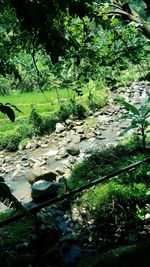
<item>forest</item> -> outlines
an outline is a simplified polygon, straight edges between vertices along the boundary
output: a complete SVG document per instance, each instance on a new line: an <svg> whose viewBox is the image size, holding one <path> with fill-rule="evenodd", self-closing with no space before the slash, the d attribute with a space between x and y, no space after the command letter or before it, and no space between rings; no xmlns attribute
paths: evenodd
<svg viewBox="0 0 150 267"><path fill-rule="evenodd" d="M4 267L123 267L137 266L148 267L150 260L149 250L150 246L150 88L150 0L88 0L84 1L78 0L0 0L0 164L0 264Z"/></svg>

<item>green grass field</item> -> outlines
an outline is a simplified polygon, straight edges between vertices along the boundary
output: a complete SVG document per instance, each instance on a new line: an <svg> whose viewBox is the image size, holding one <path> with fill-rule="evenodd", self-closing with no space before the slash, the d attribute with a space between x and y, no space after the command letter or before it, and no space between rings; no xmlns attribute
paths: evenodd
<svg viewBox="0 0 150 267"><path fill-rule="evenodd" d="M17 150L19 143L26 138L32 138L33 135L42 135L53 132L55 129L55 124L60 120L65 118L67 113L71 111L70 116L74 110L74 108L78 107L80 118L82 111L87 112L94 104L94 108L99 108L103 106L107 103L107 90L100 87L100 90L92 90L92 101L89 97L89 88L85 88L82 97L75 96L75 92L70 89L54 89L50 91L43 92L34 92L26 93L12 92L10 95L0 96L0 103L4 104L9 103L16 106L21 112L15 110L15 122L11 122L9 118L4 114L0 112L0 150L6 149L10 151L14 151ZM58 112L61 110L62 113L62 108L60 109L60 105L64 105L67 104L71 104L63 107L63 115ZM70 101L71 99L76 101Z"/></svg>
<svg viewBox="0 0 150 267"><path fill-rule="evenodd" d="M24 116L26 116L30 114L32 107L35 107L39 113L55 111L53 110L57 109L58 104L58 100L57 95L55 90L52 91L48 91L43 94L42 92L35 92L23 93L15 92L10 95L0 96L0 102L4 104L6 103L10 103L16 105L24 114ZM60 89L59 92L59 98L61 102L61 99L66 99L66 101L68 97L68 93L66 89ZM16 117L21 116L22 116L22 114L17 112L16 113ZM0 119L5 117L3 114L0 114Z"/></svg>
<svg viewBox="0 0 150 267"><path fill-rule="evenodd" d="M16 120L13 124L8 118L6 114L0 113L0 132L6 132L15 128L16 126L17 125L21 123L21 121L28 118L30 114L33 107L37 110L38 113L42 114L57 111L59 107L58 98L58 96L56 90L50 90L52 91L47 91L43 93L41 92L32 92L26 93L14 92L10 95L0 96L0 103L4 104L9 103L13 105L16 105L18 109L20 109L22 113L20 113L17 111L15 111ZM59 97L59 101L67 101L68 99L68 90L66 89L59 89L58 91Z"/></svg>

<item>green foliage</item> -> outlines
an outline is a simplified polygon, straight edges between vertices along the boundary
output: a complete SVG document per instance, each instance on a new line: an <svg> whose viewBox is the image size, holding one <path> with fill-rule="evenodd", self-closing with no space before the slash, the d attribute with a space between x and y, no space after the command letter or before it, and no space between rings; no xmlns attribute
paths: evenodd
<svg viewBox="0 0 150 267"><path fill-rule="evenodd" d="M88 94L87 98L88 106L92 111L96 111L96 110L101 108L102 107L107 103L107 92L106 87L105 87L103 82L99 80L95 81L91 80L86 85L88 89Z"/></svg>
<svg viewBox="0 0 150 267"><path fill-rule="evenodd" d="M118 99L117 102L121 103L125 108L128 112L128 113L124 115L119 119L129 119L131 120L131 124L126 130L126 132L130 130L131 129L137 129L142 139L142 146L144 151L146 147L146 135L147 129L150 124L148 120L148 119L150 115L150 97L146 97L148 98L143 98L141 101L141 105L139 109L134 106L134 105L129 103L122 99Z"/></svg>
<svg viewBox="0 0 150 267"><path fill-rule="evenodd" d="M52 113L54 114L50 114L49 116L42 117L43 121L43 123L42 134L43 132L46 133L52 133L55 129L56 123L60 121L59 120L57 113Z"/></svg>
<svg viewBox="0 0 150 267"><path fill-rule="evenodd" d="M16 151L18 148L18 146L21 140L22 140L22 136L18 133L15 131L11 131L7 133L6 133L1 136L0 145L0 149L2 149L0 150L5 149L9 151Z"/></svg>
<svg viewBox="0 0 150 267"><path fill-rule="evenodd" d="M35 128L40 132L41 132L43 125L43 123L41 115L37 112L35 108L32 108L31 113L29 117L29 122L32 123Z"/></svg>
<svg viewBox="0 0 150 267"><path fill-rule="evenodd" d="M0 245L6 247L4 246L14 245L22 240L26 240L27 235L30 235L33 230L33 233L35 229L33 217L29 216L26 216L26 217L20 220L20 221L13 224L12 224L10 228L3 231L3 234L1 234L1 237L4 237L0 239ZM6 216L5 215L5 213L4 213L2 217Z"/></svg>
<svg viewBox="0 0 150 267"><path fill-rule="evenodd" d="M31 138L34 133L33 127L29 124L28 123L24 123L22 122L21 124L15 127L15 131L20 135L22 136L22 139L27 138Z"/></svg>
<svg viewBox="0 0 150 267"><path fill-rule="evenodd" d="M122 238L124 229L133 229L136 227L137 221L142 219L137 217L137 205L144 208L147 202L149 204L150 197L147 193L148 191L147 187L142 183L130 185L122 185L116 182L112 181L101 185L97 186L93 189L89 190L82 195L78 202L81 210L83 209L87 210L89 215L89 219L93 220L95 226L95 230L100 233L99 237L107 238L109 242L113 242L108 235L111 233L111 238L114 239L114 235L118 228L120 227ZM98 238L94 235L96 240Z"/></svg>
<svg viewBox="0 0 150 267"><path fill-rule="evenodd" d="M69 118L71 114L71 110L69 105L61 105L59 110L58 115L60 122L65 122L65 120Z"/></svg>
<svg viewBox="0 0 150 267"><path fill-rule="evenodd" d="M72 116L79 119L83 119L86 118L86 111L85 107L81 104L76 102L75 99L71 99L70 102L69 106L70 106Z"/></svg>
<svg viewBox="0 0 150 267"><path fill-rule="evenodd" d="M31 125L23 123L21 125L17 125L13 130L9 130L1 133L0 136L0 150L5 149L9 151L16 151L18 148L19 143L23 140L21 139L30 138L31 138L34 132L34 130Z"/></svg>
<svg viewBox="0 0 150 267"><path fill-rule="evenodd" d="M114 147L107 148L103 150L100 149L89 151L90 155L82 162L80 163L75 166L72 172L71 177L68 182L70 187L74 188L87 183L93 180L97 179L101 176L105 175L123 167L123 162L124 160L125 164L131 163L129 157L132 157L136 153L138 153L138 148L135 144L134 148L130 143L124 145L118 145Z"/></svg>
<svg viewBox="0 0 150 267"><path fill-rule="evenodd" d="M40 115L35 108L32 108L31 114L30 114L29 118L29 122L33 125L35 133L40 134L38 135L42 135L44 134L53 132L55 128L55 126L58 121L57 113L56 115L55 113L48 115L50 116L45 116L45 117Z"/></svg>

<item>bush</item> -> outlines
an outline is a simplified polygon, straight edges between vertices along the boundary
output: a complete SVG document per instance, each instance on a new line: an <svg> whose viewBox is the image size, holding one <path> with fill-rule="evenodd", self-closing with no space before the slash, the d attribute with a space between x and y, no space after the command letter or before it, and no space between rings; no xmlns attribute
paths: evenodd
<svg viewBox="0 0 150 267"><path fill-rule="evenodd" d="M1 134L0 143L0 150L5 149L7 149L9 151L16 151L18 148L18 146L21 140L22 140L22 136L18 133L15 131L9 131L9 132L2 135Z"/></svg>
<svg viewBox="0 0 150 267"><path fill-rule="evenodd" d="M32 125L25 123L21 124L23 125L18 125L15 129L16 132L22 136L22 139L28 138L33 137L31 136L35 133L34 132Z"/></svg>
<svg viewBox="0 0 150 267"><path fill-rule="evenodd" d="M137 216L137 205L141 209L145 209L146 205L150 200L150 195L146 193L149 191L144 184L124 185L119 184L116 182L111 181L109 182L95 187L85 192L82 196L78 201L78 205L80 208L80 210L86 210L87 212L88 219L93 221L94 227L94 239L100 238L100 237L104 238L108 238L108 242L113 243L113 238L116 239L116 234L120 228L119 234L123 236L122 237L126 238L126 234L124 237L124 233L126 233L126 229L129 229L129 231L133 231L137 225L137 220L140 220ZM111 234L111 239L109 238Z"/></svg>
<svg viewBox="0 0 150 267"><path fill-rule="evenodd" d="M40 133L42 128L43 124L42 126L43 123L41 115L37 112L35 108L32 108L29 118L29 122L32 123L35 128L36 128Z"/></svg>
<svg viewBox="0 0 150 267"><path fill-rule="evenodd" d="M24 124L16 126L14 130L11 130L7 132L3 133L1 133L0 138L0 150L5 149L7 149L9 151L16 151L18 148L19 143L23 140L23 139L32 137L34 131L31 125L25 124L24 122Z"/></svg>
<svg viewBox="0 0 150 267"><path fill-rule="evenodd" d="M72 99L71 98L69 106L71 111L71 115L74 117L78 119L82 119L86 118L87 114L85 113L87 113L86 109L82 104L78 103L76 103L76 101Z"/></svg>
<svg viewBox="0 0 150 267"><path fill-rule="evenodd" d="M128 164L129 158L129 156L133 156L136 152L137 154L136 148L132 149L124 145L117 145L119 146L107 148L103 150L99 149L93 151L89 151L90 155L82 162L74 167L73 171L72 172L71 177L68 182L70 187L73 188L79 186L96 179L101 176L106 175L109 173L114 171Z"/></svg>
<svg viewBox="0 0 150 267"><path fill-rule="evenodd" d="M37 112L35 108L33 108L29 117L29 121L34 127L35 133L40 134L38 135L42 135L44 134L53 132L55 130L55 126L58 121L58 114L56 113L51 114L48 116L42 116Z"/></svg>
<svg viewBox="0 0 150 267"><path fill-rule="evenodd" d="M42 133L52 133L55 129L56 123L59 121L58 118L57 114L51 114L51 115L44 117L42 117L43 121L42 128L43 126L41 134Z"/></svg>
<svg viewBox="0 0 150 267"><path fill-rule="evenodd" d="M70 109L69 105L61 105L58 113L58 117L60 122L65 122L65 120L69 118L71 114L71 107Z"/></svg>
<svg viewBox="0 0 150 267"><path fill-rule="evenodd" d="M83 195L81 199L81 203L86 203L86 205L91 212L92 212L95 217L95 218L99 218L108 216L110 205L112 208L112 201L116 204L121 206L124 210L124 211L128 209L129 205L132 206L138 203L141 204L141 203L145 203L150 200L150 196L148 196L147 191L147 189L145 185L141 183L132 185L123 185L113 181L112 181L105 183L106 184L96 186L93 190L89 190L85 193Z"/></svg>

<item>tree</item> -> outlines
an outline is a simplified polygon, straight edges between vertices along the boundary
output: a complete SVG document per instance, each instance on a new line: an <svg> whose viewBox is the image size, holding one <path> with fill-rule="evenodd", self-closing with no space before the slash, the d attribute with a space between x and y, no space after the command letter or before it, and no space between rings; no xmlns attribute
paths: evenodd
<svg viewBox="0 0 150 267"><path fill-rule="evenodd" d="M119 16L124 21L128 22L132 20L136 22L145 35L150 39L150 24L139 14L135 10L132 6L132 0L126 1L127 0L94 1L98 4L93 4L93 0L81 1L83 0L67 0L63 1L57 0L21 0L0 0L0 17L3 22L2 29L3 34L1 34L2 38L1 43L3 43L3 49L0 47L1 60L0 73L14 73L16 78L21 79L21 78L13 63L10 59L14 49L18 50L24 48L28 50L35 57L36 49L41 45L45 48L46 52L50 55L52 63L57 63L59 58L65 56L70 57L69 53L74 57L75 63L78 67L82 58L89 57L89 64L93 67L94 57L96 61L95 64L99 63L99 58L92 47L89 48L89 43L91 46L91 36L89 36L89 24L85 23L84 19L87 15L90 21L95 20L96 23L103 24L102 20L98 19L99 16L107 15L112 17ZM83 23L82 30L85 34L85 39L84 37L82 43L73 32L68 30L68 21L72 23L72 19L77 20L79 17ZM149 1L141 0L145 5L149 14ZM97 12L99 8L101 12ZM95 34L96 30L92 32Z"/></svg>
<svg viewBox="0 0 150 267"><path fill-rule="evenodd" d="M79 0L74 1L72 0L67 0L63 1L57 0L41 0L37 1L23 0L22 1L18 0L10 0L10 3L15 10L18 19L20 23L21 30L25 31L29 33L32 41L36 45L43 44L47 52L50 53L52 62L55 63L58 61L58 57L64 55L67 49L72 46L78 49L78 43L70 36L66 36L65 21L67 16L75 17L76 16L83 17L87 14L92 14L92 0L88 0L87 2Z"/></svg>
<svg viewBox="0 0 150 267"><path fill-rule="evenodd" d="M107 1L107 3L99 3L100 11L99 15L102 16L107 13L105 9L104 11L104 7L108 7L107 15L111 17L113 16L117 16L121 17L124 21L132 21L136 22L142 31L145 36L149 39L150 39L150 23L144 19L141 15L136 12L134 8L133 9L130 3L129 2L131 1L123 0L110 0L112 1ZM150 12L150 2L147 0L142 0L140 1L144 1L146 5L146 9L149 14Z"/></svg>

